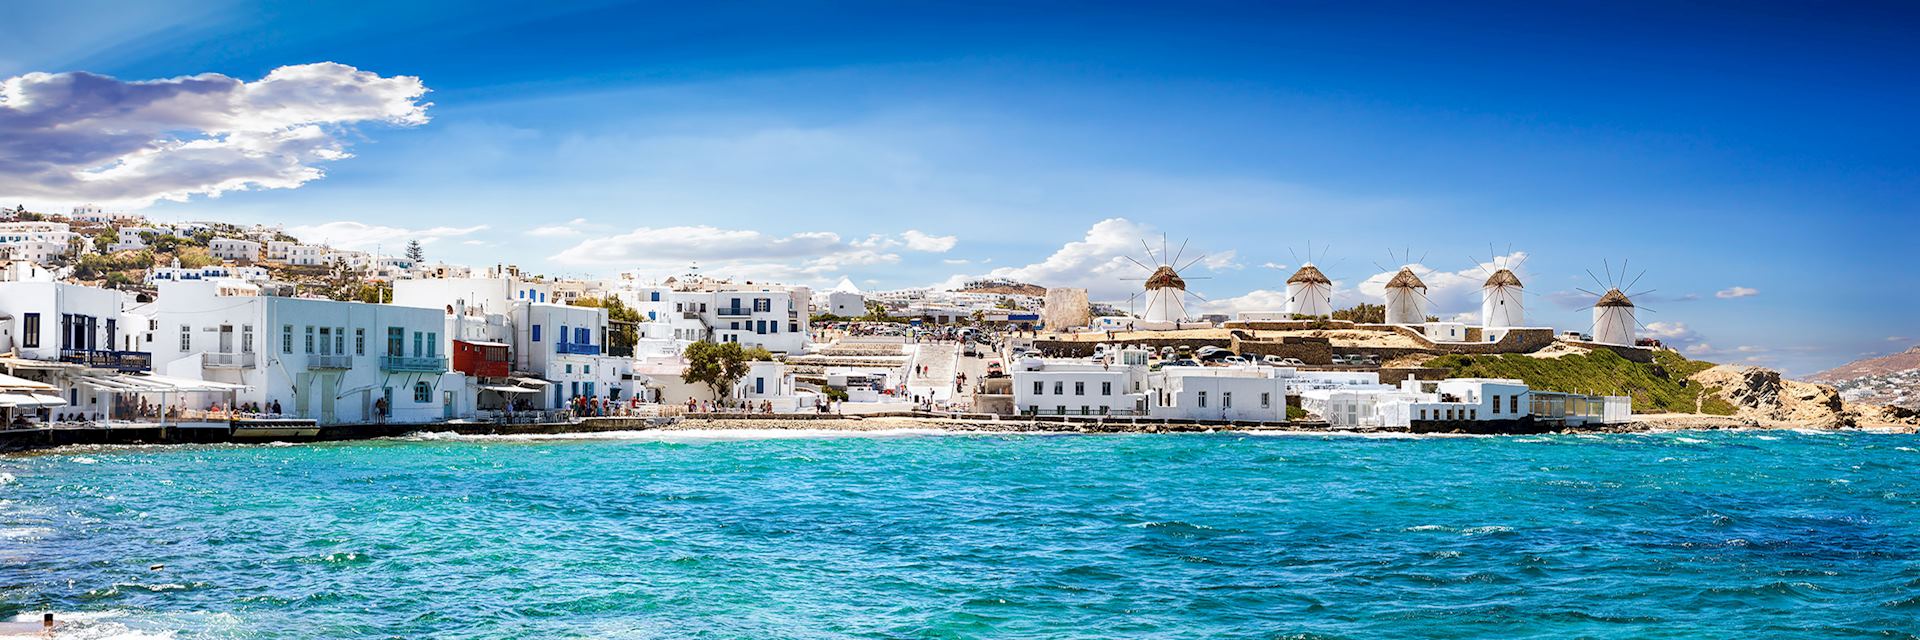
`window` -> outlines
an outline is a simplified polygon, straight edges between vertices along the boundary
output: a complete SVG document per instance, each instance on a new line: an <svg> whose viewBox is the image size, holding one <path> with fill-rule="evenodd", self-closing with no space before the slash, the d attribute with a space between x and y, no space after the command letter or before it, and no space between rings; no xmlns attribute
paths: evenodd
<svg viewBox="0 0 1920 640"><path fill-rule="evenodd" d="M1085 395L1085 383L1080 381L1075 381L1075 395Z"/></svg>
<svg viewBox="0 0 1920 640"><path fill-rule="evenodd" d="M1269 408L1271 405L1270 400L1271 392L1262 392L1260 398L1260 407L1264 409Z"/></svg>
<svg viewBox="0 0 1920 640"><path fill-rule="evenodd" d="M310 355L315 353L315 327L308 325L305 328L304 353Z"/></svg>
<svg viewBox="0 0 1920 640"><path fill-rule="evenodd" d="M573 374L573 364L566 364L564 367L564 372L568 374Z"/></svg>
<svg viewBox="0 0 1920 640"><path fill-rule="evenodd" d="M437 332L427 332L427 357L437 357L437 346L438 342L437 337Z"/></svg>
<svg viewBox="0 0 1920 640"><path fill-rule="evenodd" d="M243 325L242 330L242 353L252 353L254 350L254 330L252 325Z"/></svg>
<svg viewBox="0 0 1920 640"><path fill-rule="evenodd" d="M1223 392L1221 395L1221 402L1223 410L1232 408L1231 392Z"/></svg>
<svg viewBox="0 0 1920 640"><path fill-rule="evenodd" d="M569 327L566 325L561 325L556 335L556 343L564 344L569 341Z"/></svg>
<svg viewBox="0 0 1920 640"><path fill-rule="evenodd" d="M1064 382L1056 381L1054 385L1053 391L1054 395L1064 395Z"/></svg>
<svg viewBox="0 0 1920 640"><path fill-rule="evenodd" d="M1204 408L1207 406L1207 392L1203 391L1199 391L1197 394L1197 406Z"/></svg>
<svg viewBox="0 0 1920 640"><path fill-rule="evenodd" d="M329 327L319 327L319 353L322 355L332 355L332 329Z"/></svg>
<svg viewBox="0 0 1920 640"><path fill-rule="evenodd" d="M1421 420L1427 420L1427 409L1421 409L1419 415Z"/></svg>
<svg viewBox="0 0 1920 640"><path fill-rule="evenodd" d="M531 326L531 342L540 342L542 338L541 325L535 324Z"/></svg>
<svg viewBox="0 0 1920 640"><path fill-rule="evenodd" d="M346 355L345 343L346 331L345 327L336 327L334 330L334 353L340 355Z"/></svg>
<svg viewBox="0 0 1920 640"><path fill-rule="evenodd" d="M25 313L23 317L23 325L22 346L28 348L36 348L40 346L40 313Z"/></svg>
<svg viewBox="0 0 1920 640"><path fill-rule="evenodd" d="M1102 382L1102 388L1101 395L1106 396L1112 395L1112 382Z"/></svg>
<svg viewBox="0 0 1920 640"><path fill-rule="evenodd" d="M1477 409L1471 408L1467 410L1467 419L1472 420L1477 420Z"/></svg>
<svg viewBox="0 0 1920 640"><path fill-rule="evenodd" d="M355 345L354 352L356 356L365 354L365 328L356 328L354 332L355 336Z"/></svg>
<svg viewBox="0 0 1920 640"><path fill-rule="evenodd" d="M283 325L282 346L282 350L283 354L291 354L293 351L293 325Z"/></svg>
<svg viewBox="0 0 1920 640"><path fill-rule="evenodd" d="M179 348L181 352L188 352L192 350L191 341L191 328L187 325L180 325L180 329Z"/></svg>
<svg viewBox="0 0 1920 640"><path fill-rule="evenodd" d="M404 342L405 330L400 327L387 327L388 334L386 351L385 355L395 357L404 356Z"/></svg>
<svg viewBox="0 0 1920 640"><path fill-rule="evenodd" d="M580 344L591 344L591 332L589 328L585 327L580 327L575 329L575 338L574 342Z"/></svg>
<svg viewBox="0 0 1920 640"><path fill-rule="evenodd" d="M1062 405L1058 405L1056 408L1056 413L1059 415L1067 415L1067 410L1066 406Z"/></svg>
<svg viewBox="0 0 1920 640"><path fill-rule="evenodd" d="M655 302L659 302L661 297L660 292L656 291L650 293L650 301Z"/></svg>
<svg viewBox="0 0 1920 640"><path fill-rule="evenodd" d="M757 312L766 312L771 310L771 300L763 298L755 298L754 303L753 310Z"/></svg>
<svg viewBox="0 0 1920 640"><path fill-rule="evenodd" d="M1091 415L1090 407L1086 405L1082 405L1080 408L1080 415Z"/></svg>
<svg viewBox="0 0 1920 640"><path fill-rule="evenodd" d="M1514 414L1518 414L1518 403L1519 399L1517 394L1509 397L1509 405L1510 413Z"/></svg>
<svg viewBox="0 0 1920 640"><path fill-rule="evenodd" d="M1492 396L1492 401L1491 405L1493 414L1498 416L1501 412L1501 396L1497 394Z"/></svg>
<svg viewBox="0 0 1920 640"><path fill-rule="evenodd" d="M431 385L426 382L423 381L415 383L414 387L413 395L415 403L427 403L431 401Z"/></svg>
<svg viewBox="0 0 1920 640"><path fill-rule="evenodd" d="M424 354L424 336L423 332L416 331L412 333L413 339L413 357L422 357Z"/></svg>
<svg viewBox="0 0 1920 640"><path fill-rule="evenodd" d="M1044 395L1044 381L1035 381L1033 384L1033 393L1036 395Z"/></svg>

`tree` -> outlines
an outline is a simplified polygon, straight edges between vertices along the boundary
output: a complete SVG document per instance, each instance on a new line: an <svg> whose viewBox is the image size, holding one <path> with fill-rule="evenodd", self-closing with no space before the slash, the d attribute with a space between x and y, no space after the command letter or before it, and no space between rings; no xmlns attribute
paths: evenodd
<svg viewBox="0 0 1920 640"><path fill-rule="evenodd" d="M602 308L607 309L609 321L608 347L612 350L624 349L624 352L630 354L638 339L638 324L643 321L639 311L625 306L620 299L612 297L599 298L591 297L584 297L572 301L571 306Z"/></svg>
<svg viewBox="0 0 1920 640"><path fill-rule="evenodd" d="M405 250L405 257L417 265L424 261L424 251L420 242L417 239L409 240Z"/></svg>
<svg viewBox="0 0 1920 640"><path fill-rule="evenodd" d="M748 362L760 360L772 360L771 353L762 348L743 349L737 342L718 343L704 340L689 345L682 354L687 363L682 375L683 382L705 384L712 390L716 398L724 398L729 395L733 386L750 371Z"/></svg>
<svg viewBox="0 0 1920 640"><path fill-rule="evenodd" d="M1349 321L1359 324L1376 324L1385 322L1385 306L1376 304L1361 303L1353 307L1334 311L1331 316L1332 319Z"/></svg>

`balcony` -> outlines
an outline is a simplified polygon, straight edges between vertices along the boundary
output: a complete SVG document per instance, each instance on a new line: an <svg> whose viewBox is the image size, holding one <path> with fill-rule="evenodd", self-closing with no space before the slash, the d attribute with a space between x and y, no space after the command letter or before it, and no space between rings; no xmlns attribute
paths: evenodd
<svg viewBox="0 0 1920 640"><path fill-rule="evenodd" d="M722 307L715 310L716 315L722 317L738 317L751 315L754 311L749 307Z"/></svg>
<svg viewBox="0 0 1920 640"><path fill-rule="evenodd" d="M308 369L328 369L343 370L352 368L352 357L344 354L334 355L329 354L325 355L309 355L307 359Z"/></svg>
<svg viewBox="0 0 1920 640"><path fill-rule="evenodd" d="M209 352L202 354L204 367L251 369L256 367L255 353L227 353Z"/></svg>
<svg viewBox="0 0 1920 640"><path fill-rule="evenodd" d="M94 368L109 369L125 372L142 372L151 370L151 354L147 352L103 350L79 350L67 349L60 352L61 361L70 363L81 364Z"/></svg>
<svg viewBox="0 0 1920 640"><path fill-rule="evenodd" d="M396 372L445 372L448 367L447 359L443 357L414 357L383 355L380 361L380 366L383 371Z"/></svg>
<svg viewBox="0 0 1920 640"><path fill-rule="evenodd" d="M598 355L602 352L600 346L587 343L571 343L559 342L555 344L556 353L560 354L577 355Z"/></svg>

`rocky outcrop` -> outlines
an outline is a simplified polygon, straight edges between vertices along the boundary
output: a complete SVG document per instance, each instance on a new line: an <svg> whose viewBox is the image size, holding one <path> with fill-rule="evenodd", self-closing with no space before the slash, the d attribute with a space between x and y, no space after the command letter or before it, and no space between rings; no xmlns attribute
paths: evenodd
<svg viewBox="0 0 1920 640"><path fill-rule="evenodd" d="M1766 425L1829 428L1920 425L1920 413L1896 407L1846 403L1833 386L1783 379L1778 371L1753 366L1719 365L1695 374L1691 379L1709 388L1736 408L1736 416Z"/></svg>

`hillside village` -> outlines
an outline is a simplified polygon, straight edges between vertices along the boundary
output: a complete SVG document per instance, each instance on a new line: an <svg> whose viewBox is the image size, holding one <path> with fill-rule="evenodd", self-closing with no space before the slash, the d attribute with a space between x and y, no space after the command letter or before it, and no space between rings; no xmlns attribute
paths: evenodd
<svg viewBox="0 0 1920 640"><path fill-rule="evenodd" d="M1000 280L975 281L959 287L864 291L846 279L830 289L713 277L693 269L673 276L628 271L608 280L550 278L503 263L479 268L428 261L417 242L389 256L307 243L277 227L209 222L162 222L82 204L65 214L0 209L0 406L10 427L113 430L146 423L178 438L184 425L237 437L318 436L339 425L568 424L595 418L659 419L692 416L918 415L1101 428L1219 425L1366 430L1505 432L1644 426L1912 426L1912 411L1847 402L1886 397L1783 379L1769 370L1698 363L1637 332L1632 295L1622 285L1595 296L1592 326L1566 332L1527 323L1523 280L1505 264L1488 269L1478 324L1429 315L1424 282L1407 266L1388 281L1380 302L1335 309L1330 278L1309 261L1288 279L1285 308L1225 315L1190 314L1178 257L1147 255L1154 268L1126 310L1090 301L1086 290Z"/></svg>

